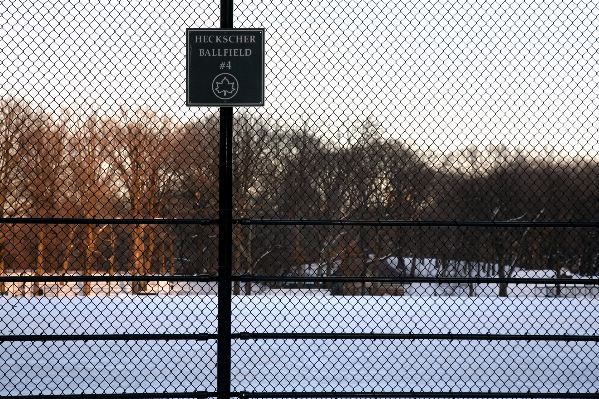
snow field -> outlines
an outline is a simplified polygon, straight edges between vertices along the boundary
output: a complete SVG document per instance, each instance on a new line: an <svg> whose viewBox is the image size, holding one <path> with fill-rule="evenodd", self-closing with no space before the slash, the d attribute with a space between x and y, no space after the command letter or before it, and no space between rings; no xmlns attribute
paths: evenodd
<svg viewBox="0 0 599 399"><path fill-rule="evenodd" d="M599 388L599 345L595 342L578 342L407 340L241 340L232 342L232 390L237 391L354 391L443 390L561 392L596 392ZM322 296L260 296L233 297L232 332L324 332L427 333L570 334L593 335L599 331L599 300L583 298L340 297ZM216 389L216 341L110 341L0 342L0 395L16 395L185 391ZM81 298L0 298L0 335L68 334L215 333L217 320L216 296L162 296L132 297L114 296Z"/></svg>

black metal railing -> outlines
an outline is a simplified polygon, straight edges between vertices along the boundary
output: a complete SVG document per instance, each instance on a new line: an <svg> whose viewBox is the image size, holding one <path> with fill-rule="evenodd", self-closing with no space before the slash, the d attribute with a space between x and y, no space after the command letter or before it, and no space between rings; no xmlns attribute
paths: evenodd
<svg viewBox="0 0 599 399"><path fill-rule="evenodd" d="M557 2L516 4L493 0L446 4L422 1L298 3L247 1L88 4L64 0L50 4L35 1L0 5L0 351L0 396L13 398L485 398L599 398L599 147L597 127L598 4ZM265 28L265 98L263 107L190 108L185 105L185 33L187 28Z"/></svg>

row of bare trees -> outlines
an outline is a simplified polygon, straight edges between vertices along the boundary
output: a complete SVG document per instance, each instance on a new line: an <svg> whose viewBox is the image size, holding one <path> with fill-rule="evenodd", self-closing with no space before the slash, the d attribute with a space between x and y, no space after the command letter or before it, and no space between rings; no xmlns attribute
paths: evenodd
<svg viewBox="0 0 599 399"><path fill-rule="evenodd" d="M347 220L482 220L511 221L596 220L599 213L599 164L593 159L552 160L505 147L470 148L441 156L420 151L384 131L376 120L368 117L356 123L342 143L320 133L318 124L306 122L296 128L276 121L241 114L235 118L234 167L235 218ZM148 108L124 108L110 116L88 106L85 111L64 109L56 116L12 97L0 102L0 207L3 217L80 218L217 218L218 205L218 120L216 115L193 121L183 121ZM391 256L416 258L457 259L498 264L497 275L507 277L518 267L558 269L565 265L588 274L596 274L599 249L596 229L436 228L289 226L277 228L236 224L234 232L234 269L236 273L290 273L297 265L308 262L333 263L332 253L339 253L336 237L349 237L363 248L363 253L382 258ZM106 261L111 269L141 275L174 268L177 263L190 263L185 272L216 273L217 229L209 226L163 226L138 224L129 226L24 224L0 224L0 275L8 266L14 269L34 269L36 274L77 270L85 274L97 272ZM142 281L133 287L134 293L147 289ZM266 254L276 254L281 259L275 263Z"/></svg>
<svg viewBox="0 0 599 399"><path fill-rule="evenodd" d="M0 136L2 151L0 162L0 202L2 217L25 218L132 218L189 217L198 214L196 204L213 191L209 188L216 180L216 176L207 176L215 170L207 170L204 164L215 163L205 154L212 154L210 139L204 130L197 131L197 124L175 124L172 119L149 109L132 110L122 107L117 115L106 117L93 108L83 112L65 108L56 118L39 108L32 108L22 100L9 98L0 101L1 113ZM4 273L8 259L13 269L34 269L36 274L60 271L64 273L73 268L73 258L83 258L83 265L77 268L86 275L98 270L99 254L107 245L98 242L98 235L106 229L114 241L126 241L130 249L121 257L126 257L127 271L133 274L148 274L152 269L152 262L164 255L156 254L158 244L168 245L171 260L174 255L174 234L158 239L158 235L164 236L165 229L141 224L116 229L96 224L57 226L49 224L5 224L0 225L0 274ZM145 289L145 283L138 283L132 290L136 293ZM111 242L110 247L117 248L123 244ZM83 290L89 294L90 287L87 283Z"/></svg>

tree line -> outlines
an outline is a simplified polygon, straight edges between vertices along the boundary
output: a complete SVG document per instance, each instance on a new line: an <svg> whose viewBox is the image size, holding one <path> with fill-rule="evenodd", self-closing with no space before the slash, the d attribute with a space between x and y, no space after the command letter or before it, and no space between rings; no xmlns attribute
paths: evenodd
<svg viewBox="0 0 599 399"><path fill-rule="evenodd" d="M440 154L419 149L386 132L372 116L360 120L340 140L321 133L318 123L306 122L294 127L275 119L239 113L234 121L234 217L250 219L468 221L596 221L599 213L599 162L590 158L561 158L550 150L542 156L502 145L479 149L472 146L450 153ZM90 106L84 111L65 108L56 115L17 98L4 98L0 104L0 209L4 218L218 218L218 115L184 121L152 109L122 107L111 116ZM302 263L321 263L323 270L348 254L348 242L361 248L360 256L381 259L389 257L452 259L498 264L497 275L509 276L516 267L539 269L568 268L584 274L596 274L599 251L596 228L411 227L269 226L235 224L234 235L234 273L281 274L297 273ZM153 273L216 273L218 228L210 225L132 225L3 223L0 227L0 270L34 270L36 274L78 272L85 274L99 272L142 274ZM144 282L139 282L133 291L144 291Z"/></svg>

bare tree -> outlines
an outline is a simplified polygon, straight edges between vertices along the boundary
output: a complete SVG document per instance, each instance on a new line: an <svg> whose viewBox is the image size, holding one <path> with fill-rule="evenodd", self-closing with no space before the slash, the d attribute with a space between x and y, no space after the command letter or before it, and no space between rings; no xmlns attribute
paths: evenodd
<svg viewBox="0 0 599 399"><path fill-rule="evenodd" d="M22 164L20 162L24 156L25 146L29 130L34 128L37 117L35 113L23 100L10 97L0 100L0 216L5 217L15 215L21 211L22 199L19 194L14 191L18 188L17 181L22 177L20 173ZM3 224L0 227L0 276L4 276L5 270L6 242L7 225ZM3 280L0 284L0 294L7 293Z"/></svg>
<svg viewBox="0 0 599 399"><path fill-rule="evenodd" d="M168 118L159 116L156 112L149 109L139 109L132 113L122 106L120 118L110 124L108 152L111 166L116 173L115 185L121 189L128 202L128 212L132 218L156 218L159 214L159 208L156 199L165 177L164 170L164 162L170 149L169 140L169 132L172 127ZM131 235L133 257L130 270L131 275L143 275L149 273L149 263L143 259L152 259L155 247L153 230L149 232L144 224L136 224L133 228ZM136 294L146 290L147 282L134 282L132 286L132 292ZM149 243L146 248L146 235L149 235Z"/></svg>
<svg viewBox="0 0 599 399"><path fill-rule="evenodd" d="M235 119L234 124L235 135L233 149L233 155L234 163L233 168L234 218L254 217L253 207L258 197L262 197L268 193L265 185L277 168L274 161L277 148L275 143L277 139L277 127L268 125L266 121L246 115L241 115ZM237 224L234 228L233 239L234 254L233 259L233 273L238 275L243 272L252 273L251 267L254 263L252 256L253 229L243 230L241 225ZM241 291L239 282L234 283L234 294L238 295ZM246 264L246 270L242 269L242 264Z"/></svg>
<svg viewBox="0 0 599 399"><path fill-rule="evenodd" d="M44 112L40 110L33 126L26 133L27 150L26 157L22 160L24 174L23 187L26 193L25 198L30 216L46 218L53 218L59 215L60 207L62 180L62 170L63 166L65 129L63 125L57 125ZM49 269L48 259L50 248L48 248L50 232L55 233L52 226L48 224L34 226L36 233L36 250L35 275L41 275ZM34 295L42 294L39 282L34 282Z"/></svg>
<svg viewBox="0 0 599 399"><path fill-rule="evenodd" d="M67 121L71 122L69 128L70 134L67 146L68 165L69 193L73 209L73 216L93 219L103 216L114 215L112 200L113 194L106 183L106 166L103 166L103 160L107 158L106 145L102 128L104 123L95 109L87 115L71 113L66 109ZM87 224L84 228L84 238L82 242L84 249L84 258L83 275L88 276L97 268L98 258L98 232L102 227L92 224ZM73 226L68 238L68 245L65 251L65 258L62 272L66 273L69 266L69 260L74 247L74 237L72 233L78 226ZM90 281L85 281L83 287L84 296L90 295L91 291Z"/></svg>
<svg viewBox="0 0 599 399"><path fill-rule="evenodd" d="M168 168L169 184L163 184L160 196L161 208L165 216L174 217L199 218L218 218L218 122L216 118L208 116L199 120L176 126L173 147L165 164ZM216 252L216 246L211 245L216 233L213 226L198 226L178 226L177 231L184 236L192 236L196 249L196 256L191 256L193 265L187 272L215 274L218 267L218 262ZM168 235L169 247L173 247L174 233L173 229L168 229ZM170 259L174 258L174 250L169 250L171 254ZM170 267L174 267L173 261Z"/></svg>

